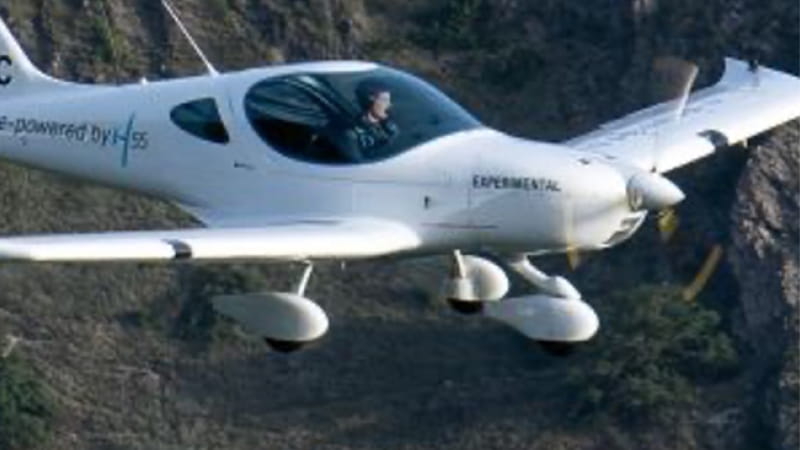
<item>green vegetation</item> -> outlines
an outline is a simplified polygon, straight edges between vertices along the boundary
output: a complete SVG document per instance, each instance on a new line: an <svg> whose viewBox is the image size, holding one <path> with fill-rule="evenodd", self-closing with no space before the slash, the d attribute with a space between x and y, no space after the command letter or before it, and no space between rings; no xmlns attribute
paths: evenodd
<svg viewBox="0 0 800 450"><path fill-rule="evenodd" d="M13 450L35 448L45 443L50 435L51 420L53 416L53 405L45 393L40 380L25 365L21 360L15 357L0 359L0 448L7 450Z"/></svg>
<svg viewBox="0 0 800 450"><path fill-rule="evenodd" d="M232 5L230 0L208 0L207 5L208 9L212 17L216 17L221 21L225 21L229 20L232 10Z"/></svg>
<svg viewBox="0 0 800 450"><path fill-rule="evenodd" d="M96 57L101 61L107 63L112 63L116 62L118 55L118 48L116 36L106 18L102 16L95 16L92 23L98 42L96 49Z"/></svg>
<svg viewBox="0 0 800 450"><path fill-rule="evenodd" d="M128 54L128 50L125 42L125 38L120 31L115 28L111 22L110 9L105 0L96 3L92 24L93 29L97 38L96 57L100 62L113 65L117 71L127 63Z"/></svg>
<svg viewBox="0 0 800 450"><path fill-rule="evenodd" d="M448 0L442 4L435 5L420 18L425 26L417 37L418 43L437 49L466 49L473 48L479 44L478 37L484 35L477 29L481 19L486 17L490 5L483 0Z"/></svg>
<svg viewBox="0 0 800 450"><path fill-rule="evenodd" d="M204 265L202 266L186 266L184 271L180 276L179 290L151 303L149 307L142 311L130 312L120 316L121 320L126 324L170 336L189 344L199 351L207 350L213 343L225 340L232 336L232 329L213 308L213 299L218 296L267 291L266 278L259 267L251 265Z"/></svg>
<svg viewBox="0 0 800 450"><path fill-rule="evenodd" d="M615 418L627 422L644 421L661 422L671 419L680 408L691 405L695 399L694 385L719 380L734 373L738 363L736 353L729 338L720 331L718 314L697 304L684 302L678 288L646 286L630 292L619 292L607 301L617 313L601 312L606 325L594 344L584 352L582 361L571 369L568 384L571 392L575 394L572 413L581 416L609 414Z"/></svg>

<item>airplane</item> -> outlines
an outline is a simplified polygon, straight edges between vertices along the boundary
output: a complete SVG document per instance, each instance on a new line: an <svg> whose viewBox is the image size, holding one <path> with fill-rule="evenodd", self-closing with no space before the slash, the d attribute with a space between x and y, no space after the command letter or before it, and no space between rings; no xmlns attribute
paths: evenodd
<svg viewBox="0 0 800 450"><path fill-rule="evenodd" d="M541 272L530 260L537 255L603 250L627 240L639 229L648 213L662 211L684 200L684 193L663 174L800 116L800 78L733 58L726 59L723 77L715 84L692 93L689 85L679 99L656 104L561 143L529 141L487 127L429 83L401 70L366 61L319 61L270 66L219 74L183 29L209 70L207 74L177 79L121 85L84 85L56 79L35 68L5 23L0 20L0 156L5 160L155 197L179 206L204 226L192 229L12 236L0 238L0 260L22 262L301 262L304 267L294 290L215 297L214 308L281 352L292 352L323 337L330 325L325 311L305 294L315 262L446 254L452 270L443 276L442 296L459 312L482 314L506 324L554 354L592 338L600 328L598 314L566 278ZM509 299L507 270L517 272L537 293Z"/></svg>

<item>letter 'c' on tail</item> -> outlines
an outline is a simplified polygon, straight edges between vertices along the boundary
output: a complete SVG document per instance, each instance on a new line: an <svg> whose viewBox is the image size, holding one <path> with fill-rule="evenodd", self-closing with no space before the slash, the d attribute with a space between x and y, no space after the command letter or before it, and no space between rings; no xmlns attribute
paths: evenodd
<svg viewBox="0 0 800 450"><path fill-rule="evenodd" d="M44 92L69 87L71 84L53 78L43 73L34 66L10 31L5 22L0 18L0 99Z"/></svg>

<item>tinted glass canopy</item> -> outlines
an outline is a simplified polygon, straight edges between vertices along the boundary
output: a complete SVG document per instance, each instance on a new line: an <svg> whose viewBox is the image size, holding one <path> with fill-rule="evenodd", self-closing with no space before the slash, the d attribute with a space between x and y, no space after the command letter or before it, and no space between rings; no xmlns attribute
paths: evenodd
<svg viewBox="0 0 800 450"><path fill-rule="evenodd" d="M367 71L326 73L306 73L270 78L254 85L245 96L244 105L247 118L254 129L267 144L288 157L310 162L330 164L357 164L383 160L442 136L479 127L480 123L462 108L435 88L419 79L399 71L386 68L377 68Z"/></svg>

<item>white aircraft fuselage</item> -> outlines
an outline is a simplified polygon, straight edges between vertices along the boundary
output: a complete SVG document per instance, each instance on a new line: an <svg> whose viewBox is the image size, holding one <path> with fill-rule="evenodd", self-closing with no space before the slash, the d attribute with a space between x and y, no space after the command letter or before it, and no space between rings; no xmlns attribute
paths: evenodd
<svg viewBox="0 0 800 450"><path fill-rule="evenodd" d="M645 213L629 207L627 187L630 169L621 168L600 157L558 145L522 140L482 126L438 137L383 160L359 164L330 165L303 161L286 156L261 139L246 118L244 99L253 84L291 74L342 73L373 70L376 64L355 62L317 62L256 69L234 73L119 86L65 85L6 100L0 120L0 156L6 159L111 186L141 192L176 203L212 227L255 227L295 219L322 220L351 216L392 219L418 231L422 239L419 254L456 248L473 249L482 247L535 254L576 249L600 249L627 239L641 223ZM214 98L230 138L223 144L197 138L169 122L173 107L200 98Z"/></svg>

